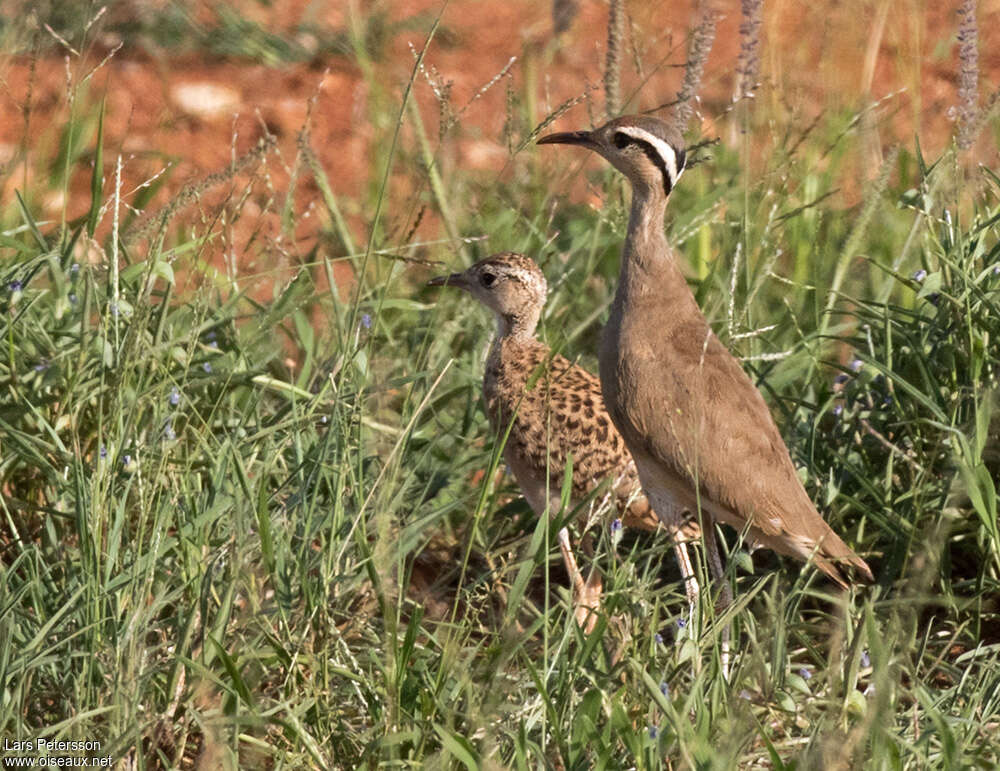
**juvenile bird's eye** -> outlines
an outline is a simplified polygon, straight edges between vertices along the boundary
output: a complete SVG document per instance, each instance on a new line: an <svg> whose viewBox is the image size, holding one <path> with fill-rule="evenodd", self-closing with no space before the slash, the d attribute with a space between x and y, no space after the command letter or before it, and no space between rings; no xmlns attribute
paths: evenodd
<svg viewBox="0 0 1000 771"><path fill-rule="evenodd" d="M628 145L628 144L634 140L623 132L616 132L613 138L613 143L617 148L622 149Z"/></svg>
<svg viewBox="0 0 1000 771"><path fill-rule="evenodd" d="M488 273L484 273L481 277L481 282L483 286L488 287L492 286L495 283L496 277L494 274Z"/></svg>

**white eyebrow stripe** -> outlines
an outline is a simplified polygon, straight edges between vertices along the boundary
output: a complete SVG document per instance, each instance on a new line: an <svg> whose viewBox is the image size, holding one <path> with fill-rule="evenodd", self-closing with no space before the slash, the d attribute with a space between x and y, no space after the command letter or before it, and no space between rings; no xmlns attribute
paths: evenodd
<svg viewBox="0 0 1000 771"><path fill-rule="evenodd" d="M616 129L620 132L639 140L643 141L655 148L665 163L673 187L683 170L678 171L676 151L671 145L649 132L637 127L624 126Z"/></svg>

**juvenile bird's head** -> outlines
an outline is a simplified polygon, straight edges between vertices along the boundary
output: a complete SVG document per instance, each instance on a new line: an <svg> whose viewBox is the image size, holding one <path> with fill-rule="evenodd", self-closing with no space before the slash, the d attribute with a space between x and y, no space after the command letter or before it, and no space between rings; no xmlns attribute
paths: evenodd
<svg viewBox="0 0 1000 771"><path fill-rule="evenodd" d="M547 284L543 274L534 261L524 255L512 252L502 252L483 259L462 272L430 279L427 285L456 287L465 290L493 311L498 319L501 335L533 335L546 299Z"/></svg>

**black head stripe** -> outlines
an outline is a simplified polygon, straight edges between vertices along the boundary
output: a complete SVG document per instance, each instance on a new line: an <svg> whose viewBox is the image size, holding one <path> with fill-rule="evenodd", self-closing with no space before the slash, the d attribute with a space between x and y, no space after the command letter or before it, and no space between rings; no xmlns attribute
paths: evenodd
<svg viewBox="0 0 1000 771"><path fill-rule="evenodd" d="M650 161L661 171L664 187L664 194L669 195L672 189L673 184L666 164L660 153L649 143L643 140L633 139L633 141L643 152Z"/></svg>
<svg viewBox="0 0 1000 771"><path fill-rule="evenodd" d="M643 141L639 141L639 145L649 160L660 169L663 178L664 186L664 194L669 195L672 189L673 184L665 162L661 155L653 146L648 143Z"/></svg>
<svg viewBox="0 0 1000 771"><path fill-rule="evenodd" d="M660 170L663 180L665 195L669 195L673 187L673 183L666 162L656 148L648 142L619 131L614 134L613 141L616 147L622 149L630 144L636 146L644 153L651 163ZM677 160L678 174L683 167L685 155L683 150L675 150Z"/></svg>

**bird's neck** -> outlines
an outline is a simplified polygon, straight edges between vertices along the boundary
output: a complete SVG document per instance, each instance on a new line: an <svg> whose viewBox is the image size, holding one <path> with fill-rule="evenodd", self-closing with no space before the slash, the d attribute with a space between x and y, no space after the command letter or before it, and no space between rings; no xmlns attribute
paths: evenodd
<svg viewBox="0 0 1000 771"><path fill-rule="evenodd" d="M532 340L540 317L540 309L525 308L515 313L495 313L497 329L494 341L494 346L505 340L520 342Z"/></svg>
<svg viewBox="0 0 1000 771"><path fill-rule="evenodd" d="M528 311L520 314L504 314L496 313L497 329L487 355L487 368L498 368L502 362L504 346L508 348L534 343L536 339L534 335L540 313Z"/></svg>
<svg viewBox="0 0 1000 771"><path fill-rule="evenodd" d="M672 294L682 288L690 295L686 282L675 255L667 242L663 223L667 199L661 192L638 186L634 186L627 234L620 268L619 293L638 294Z"/></svg>

